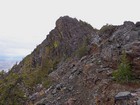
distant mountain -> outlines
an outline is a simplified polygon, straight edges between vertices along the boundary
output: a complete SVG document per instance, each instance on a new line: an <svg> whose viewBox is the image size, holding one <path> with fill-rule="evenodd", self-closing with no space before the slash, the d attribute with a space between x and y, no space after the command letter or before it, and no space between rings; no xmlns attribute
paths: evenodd
<svg viewBox="0 0 140 105"><path fill-rule="evenodd" d="M4 56L0 56L0 70L2 70L9 71L7 70L11 69L12 66L17 63L21 60L22 60L23 57L12 57Z"/></svg>

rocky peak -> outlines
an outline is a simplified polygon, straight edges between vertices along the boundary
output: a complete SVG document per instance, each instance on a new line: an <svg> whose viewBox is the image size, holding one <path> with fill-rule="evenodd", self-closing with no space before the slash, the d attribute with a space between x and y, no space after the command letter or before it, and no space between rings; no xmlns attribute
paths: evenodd
<svg viewBox="0 0 140 105"><path fill-rule="evenodd" d="M56 21L56 25L54 29L48 34L46 39L39 45L37 47L33 52L31 55L31 60L32 64L31 64L33 68L37 67L37 65L41 66L42 65L46 65L42 63L48 59L52 59L52 60L56 59L60 61L69 57L75 54L79 48L83 46L83 44L84 44L88 45L90 41L91 36L94 36L96 32L96 30L92 28L92 26L87 23L82 21L78 21L76 18L72 18L68 16L63 16L65 17L61 17Z"/></svg>
<svg viewBox="0 0 140 105"><path fill-rule="evenodd" d="M130 26L128 27L132 26L136 26L135 25L133 22L129 21L125 21L123 25L126 27Z"/></svg>
<svg viewBox="0 0 140 105"><path fill-rule="evenodd" d="M67 16L63 16L65 17L61 17L56 21L56 25L55 29L52 30L47 37L48 38L44 41L48 42L49 47L50 46L54 46L55 47L54 51L55 49L54 53L57 52L55 53L60 53L64 55L70 56L76 49L78 49L79 46L87 39L96 32L92 27L92 26L85 22L81 21L79 21L75 18L71 18Z"/></svg>
<svg viewBox="0 0 140 105"><path fill-rule="evenodd" d="M65 27L70 28L77 25L78 24L78 20L76 18L72 18L68 16L63 16L65 17L60 17L56 22L56 28L58 28L60 30L64 28Z"/></svg>
<svg viewBox="0 0 140 105"><path fill-rule="evenodd" d="M132 68L132 72L135 78L140 78L140 34L139 21L135 24L129 21L125 21L123 25L118 26L108 25L103 26L100 30L93 29L92 26L87 23L68 16L64 16L59 18L56 22L55 28L48 34L46 39L29 55L22 60L19 64L14 66L6 75L4 80L0 81L0 104L4 105L6 101L7 105L19 104L20 105L47 105L97 105L119 105L120 102L124 104L129 103L129 105L137 105L133 104L140 101L138 100L140 91L134 92L139 85L135 84L137 86L131 86L134 84L120 84L114 81L112 77L112 73L117 69L117 66L121 59L122 51L126 50L125 51L127 56L130 61Z"/></svg>

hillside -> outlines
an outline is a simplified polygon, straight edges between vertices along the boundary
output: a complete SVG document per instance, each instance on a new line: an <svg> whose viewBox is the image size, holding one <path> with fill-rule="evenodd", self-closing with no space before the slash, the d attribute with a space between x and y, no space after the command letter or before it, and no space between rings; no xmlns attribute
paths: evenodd
<svg viewBox="0 0 140 105"><path fill-rule="evenodd" d="M119 105L125 104L132 105L140 104L140 100L138 100L140 95L139 85L140 73L140 22L134 23L126 20L123 24L118 26L108 25L103 26L100 30L95 29L89 24L80 20L66 16L59 18L56 22L55 28L49 33L44 41L39 45L35 49L32 53L24 58L18 65L14 65L11 70L7 73L0 73L0 105ZM133 79L129 80L131 81L119 82L124 78L119 78L118 81L114 80L113 74L115 73L118 68L119 64L124 62L121 61L124 54L126 58L130 64L131 68L131 75ZM125 93L118 93L123 92Z"/></svg>

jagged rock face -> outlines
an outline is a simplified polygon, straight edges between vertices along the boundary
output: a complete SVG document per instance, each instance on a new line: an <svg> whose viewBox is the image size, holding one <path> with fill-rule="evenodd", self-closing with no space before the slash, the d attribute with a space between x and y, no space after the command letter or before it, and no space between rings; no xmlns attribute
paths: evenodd
<svg viewBox="0 0 140 105"><path fill-rule="evenodd" d="M39 50L37 53L36 49L33 53L34 62L34 66L37 63L41 64L41 59L42 61L43 56L50 57L51 59L55 58L59 58L61 59L65 57L69 57L73 55L76 50L84 43L86 43L86 41L89 41L90 37L95 34L96 31L88 24L84 22L80 21L79 21L76 19L71 18L67 16L63 17L61 17L56 21L56 25L55 29L52 30L47 37L42 43L42 44L37 47L38 51ZM48 52L46 52L47 47L50 51Z"/></svg>
<svg viewBox="0 0 140 105"><path fill-rule="evenodd" d="M85 39L90 37L93 32L94 32L92 27L88 25L83 23L82 21L80 22L76 19L72 19L68 17L61 17L61 18L57 20L55 29L54 30L50 32L50 36L48 36L48 42L51 43L56 41L58 42L58 46L56 47L56 51L54 53L64 54L68 56L69 56L75 51L76 51L81 44L84 43Z"/></svg>
<svg viewBox="0 0 140 105"><path fill-rule="evenodd" d="M29 64L28 62L29 67L28 67L29 69L42 68L42 66L46 65L46 61L49 59L54 60L55 58L56 62L58 62L74 55L78 49L79 48L84 44L88 45L90 41L91 36L94 36L97 30L93 29L93 27L85 22L81 21L79 21L75 18L67 17L69 16L63 16L65 17L60 17L56 22L56 27L48 34L46 39L39 45L37 47L34 51L21 62L20 63L13 71L21 73L24 68L25 65L26 67L25 61L26 63L25 59L28 58Z"/></svg>
<svg viewBox="0 0 140 105"><path fill-rule="evenodd" d="M113 32L113 34L108 37L105 42L101 45L101 56L107 63L108 61L109 66L111 66L115 68L115 66L116 68L119 61L120 56L123 50L127 53L129 60L130 58L130 62L132 65L133 72L135 75L135 77L138 77L139 73L139 68L140 70L139 65L140 65L139 62L139 56L140 58L139 52L140 48L139 43L140 37L139 30L140 28L136 27L139 26L134 24L135 23L129 22L123 22L125 23L121 26L116 27L117 29L117 30Z"/></svg>
<svg viewBox="0 0 140 105"><path fill-rule="evenodd" d="M21 61L19 65L15 65L12 69L7 76L11 73L17 74L21 75L25 73L27 75L20 78L22 82L16 85L28 96L26 104L32 103L36 105L44 104L51 105L104 105L114 105L115 101L114 96L119 92L134 90L136 89L132 86L130 87L126 85L120 84L115 83L112 78L112 71L116 70L117 66L120 61L120 57L124 49L130 62L132 66L133 77L140 78L140 23L138 22L135 24L129 21L124 22L124 24L119 26L115 26L111 25L103 26L100 30L96 30L92 28L92 26L82 21L78 21L77 19L66 16L59 18L56 22L56 26L49 34L45 40L29 55ZM34 80L42 78L41 76L44 76L41 82L35 84L32 91L30 91L31 86L27 89L28 81L26 85L26 78L31 79L38 76L40 77ZM78 49L88 47L88 53L79 57L76 54L78 50L83 51ZM49 79L53 82L49 88L45 88L43 84L43 80L47 81ZM122 98L121 100L122 103L126 103ZM134 100L138 100L136 95ZM43 71L43 74L40 73L39 71ZM50 70L49 73L45 71ZM57 63L56 67L53 66ZM37 72L38 70L37 74L33 74ZM48 75L43 75L45 73Z"/></svg>

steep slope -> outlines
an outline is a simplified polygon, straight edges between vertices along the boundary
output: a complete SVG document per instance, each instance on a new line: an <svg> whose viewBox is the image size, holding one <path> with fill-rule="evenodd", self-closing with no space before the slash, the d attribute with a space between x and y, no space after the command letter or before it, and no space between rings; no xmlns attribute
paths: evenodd
<svg viewBox="0 0 140 105"><path fill-rule="evenodd" d="M24 96L21 98L20 94L17 93L18 96L19 94L19 98L23 99L23 103L19 103L24 105L24 102L29 95L35 92L34 86L35 87L38 83L45 85L47 88L49 84L48 78L48 74L57 68L57 64L59 64L59 62L63 62L73 56L77 56L78 50L78 49L84 45L88 45L89 41L90 36L91 38L92 33L95 33L95 30L88 24L84 22L65 16L66 17L61 17L57 20L56 25L56 27L52 30L44 41L39 45L37 47L32 53L23 59L18 65L14 65L14 66L9 72L5 78L6 80L7 78L6 85L1 85L1 92L8 91L14 91L14 87L10 87L13 89L8 90L11 85L11 81L13 82L11 86L16 85L16 84L19 78L20 82L20 86L14 86L19 88L24 87L18 92L22 94ZM11 95L9 98L8 96L8 94L4 93L1 96L1 102L4 100L4 102L8 100L12 103L13 99L10 99L10 97L14 95L16 93L10 92ZM15 97L15 103L19 100ZM6 97L8 97L8 98L9 99L2 99ZM82 54L87 54L87 52L86 52ZM6 81L2 80L2 83Z"/></svg>
<svg viewBox="0 0 140 105"><path fill-rule="evenodd" d="M140 66L139 59L139 53L140 49L139 44L140 28L138 24L139 23L135 24L132 22L126 21L123 25L117 26L108 25L104 26L91 37L89 45L90 50L88 55L84 56L80 59L76 59L74 58L65 62L62 63L56 70L49 74L49 76L55 83L49 89L45 91L45 98L43 98L35 104L63 105L116 105L120 105L124 104L135 105L138 103L139 92L140 91L136 89L140 87L139 82L140 81L135 78L139 78L139 64ZM134 82L124 83L118 83L113 80L112 75L113 71L116 70L119 63L121 59L121 56L123 51L125 51L129 60L131 64L133 78L138 82L132 81ZM117 93L121 94L118 92L123 92L118 98ZM128 96L124 93L130 93ZM129 91L131 92L126 92L125 91ZM129 95L131 96L132 98L129 97Z"/></svg>
<svg viewBox="0 0 140 105"><path fill-rule="evenodd" d="M135 105L137 100L138 100L139 90L135 91L139 87L139 83L127 83L121 84L114 81L112 77L112 74L117 68L121 58L122 52L125 51L127 57L131 64L132 70L132 74L135 79L139 79L140 74L139 69L140 71L140 54L140 24L138 21L135 25L133 22L126 21L123 25L118 26L108 25L103 26L100 30L95 29L90 25L85 22L79 20L65 16L59 18L56 22L56 27L52 30L44 41L29 55L22 60L19 64L14 66L8 73L1 75L0 84L0 104L3 105L61 105L111 105L117 104L127 103L130 105L134 104ZM121 100L116 100L115 95L122 91L129 91L135 93L134 97L128 100L124 98L120 101Z"/></svg>

